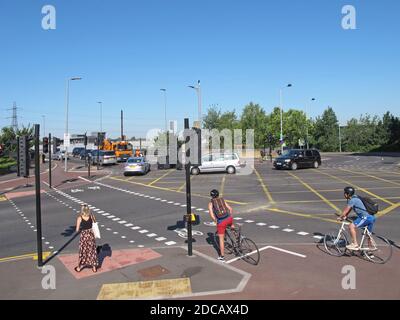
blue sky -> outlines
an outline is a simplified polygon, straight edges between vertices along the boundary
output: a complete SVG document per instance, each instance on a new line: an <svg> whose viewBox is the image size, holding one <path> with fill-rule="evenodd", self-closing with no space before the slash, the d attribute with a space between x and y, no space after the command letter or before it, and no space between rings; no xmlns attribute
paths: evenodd
<svg viewBox="0 0 400 320"><path fill-rule="evenodd" d="M187 87L201 79L203 95L203 110L216 103L222 110L235 109L240 112L245 104L251 101L261 104L267 112L279 103L279 88L290 82L294 86L284 92L284 107L304 109L311 97L317 98L309 110L311 116L318 116L328 105L333 107L342 123L363 113L379 114L387 110L400 115L399 83L400 71L399 62L400 2L396 0L346 0L284 0L280 1L254 0L141 0L94 1L64 0L0 0L0 126L10 125L11 111L6 111L15 100L19 107L19 123L42 123L42 115L46 115L46 131L61 136L65 127L65 78L80 75L84 80L71 83L69 124L71 133L91 132L99 129L100 119L98 101L103 101L103 128L114 137L119 136L119 112L124 109L126 135L143 136L149 128L164 127L164 103L160 88L168 88L168 119L177 120L182 127L184 117L197 118L197 101L195 92ZM56 30L44 31L41 26L42 7L47 4L55 5L58 24ZM341 28L342 7L347 4L355 5L357 16L357 30L345 30Z"/></svg>

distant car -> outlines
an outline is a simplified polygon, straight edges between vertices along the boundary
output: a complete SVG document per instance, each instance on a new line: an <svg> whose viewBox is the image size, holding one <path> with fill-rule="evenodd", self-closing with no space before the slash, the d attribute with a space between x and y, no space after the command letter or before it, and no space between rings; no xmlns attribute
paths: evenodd
<svg viewBox="0 0 400 320"><path fill-rule="evenodd" d="M52 154L51 156L52 160L56 160L60 161L65 160L65 151L57 151L57 152ZM70 159L68 155L68 160Z"/></svg>
<svg viewBox="0 0 400 320"><path fill-rule="evenodd" d="M75 157L79 157L81 152L84 151L85 148L83 147L75 147L72 152L72 156Z"/></svg>
<svg viewBox="0 0 400 320"><path fill-rule="evenodd" d="M275 159L273 164L276 169L289 169L296 170L299 168L318 168L321 164L321 158L320 154L317 150L311 149L291 149L284 151L282 155L281 155Z"/></svg>
<svg viewBox="0 0 400 320"><path fill-rule="evenodd" d="M99 165L117 164L117 160L115 152L113 151L93 150L91 153L91 161L93 165L97 164L98 158L99 160Z"/></svg>
<svg viewBox="0 0 400 320"><path fill-rule="evenodd" d="M124 167L124 176L131 174L139 173L144 175L148 173L151 169L150 167L150 163L146 161L147 160L143 157L134 157L128 159Z"/></svg>
<svg viewBox="0 0 400 320"><path fill-rule="evenodd" d="M81 151L79 156L80 160L85 160L86 157L91 158L92 150L86 149L86 151L84 150Z"/></svg>
<svg viewBox="0 0 400 320"><path fill-rule="evenodd" d="M210 154L202 157L202 162L201 166L191 166L190 172L194 175L197 175L204 172L226 172L229 174L233 174L240 170L244 165L241 161L237 153L222 153L220 154Z"/></svg>

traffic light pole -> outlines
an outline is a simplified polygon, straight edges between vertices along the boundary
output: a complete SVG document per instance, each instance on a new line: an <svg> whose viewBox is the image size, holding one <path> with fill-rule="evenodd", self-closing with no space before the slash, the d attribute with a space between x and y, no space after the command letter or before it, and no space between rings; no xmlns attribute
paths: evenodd
<svg viewBox="0 0 400 320"><path fill-rule="evenodd" d="M42 233L41 212L40 179L40 164L39 143L40 129L40 125L36 124L35 127L35 138L34 136L35 142L35 184L36 204L36 208L37 242L38 267L43 267L43 262L42 239Z"/></svg>
<svg viewBox="0 0 400 320"><path fill-rule="evenodd" d="M191 207L191 192L190 169L190 165L191 167L190 158L190 153L189 142L190 138L191 137L187 136L185 142L185 146L186 156L187 160L185 164L186 178L186 198L187 224L187 228L188 240L187 238L188 246L188 256L192 256L193 255L192 250L192 230ZM184 122L184 129L187 130L189 129L189 119L185 117Z"/></svg>
<svg viewBox="0 0 400 320"><path fill-rule="evenodd" d="M51 145L51 135L49 132L49 149L48 147L49 153L49 187L51 190L52 186L52 171L51 164L52 160Z"/></svg>

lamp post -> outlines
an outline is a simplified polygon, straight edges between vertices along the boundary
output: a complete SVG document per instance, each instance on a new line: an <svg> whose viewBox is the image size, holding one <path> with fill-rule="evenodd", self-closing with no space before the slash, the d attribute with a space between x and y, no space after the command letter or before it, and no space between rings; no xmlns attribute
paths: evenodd
<svg viewBox="0 0 400 320"><path fill-rule="evenodd" d="M292 84L289 84L284 87L280 89L280 114L281 130L280 135L281 151L283 154L283 105L282 101L283 99L282 97L283 93L283 89L287 88L288 87L292 87Z"/></svg>
<svg viewBox="0 0 400 320"><path fill-rule="evenodd" d="M164 92L164 109L165 125L165 132L169 131L168 130L167 121L167 97L166 92L167 90L163 88L159 90Z"/></svg>
<svg viewBox="0 0 400 320"><path fill-rule="evenodd" d="M308 133L309 135L308 128L308 124L307 109L307 105L306 107L306 135L307 145L307 149L309 149L309 140ZM310 104L317 99L313 98L312 97L311 102Z"/></svg>
<svg viewBox="0 0 400 320"><path fill-rule="evenodd" d="M100 106L100 132L103 132L102 125L102 102L100 101L98 102L97 102Z"/></svg>
<svg viewBox="0 0 400 320"><path fill-rule="evenodd" d="M198 97L198 119L200 128L202 128L202 105L201 107L202 102L201 91L200 80L198 80L198 82L197 86L188 86L188 87L193 89L197 91L196 92Z"/></svg>
<svg viewBox="0 0 400 320"><path fill-rule="evenodd" d="M68 118L69 114L69 86L70 81L74 81L81 80L83 79L79 77L71 77L73 78L68 78L66 82L67 82L66 87L66 129L64 138L65 152L65 172L67 172L67 166L68 152L68 148L66 145L66 141L65 141L68 136L68 140L69 138Z"/></svg>
<svg viewBox="0 0 400 320"><path fill-rule="evenodd" d="M43 123L43 137L47 136L46 135L45 130L45 115L42 115Z"/></svg>

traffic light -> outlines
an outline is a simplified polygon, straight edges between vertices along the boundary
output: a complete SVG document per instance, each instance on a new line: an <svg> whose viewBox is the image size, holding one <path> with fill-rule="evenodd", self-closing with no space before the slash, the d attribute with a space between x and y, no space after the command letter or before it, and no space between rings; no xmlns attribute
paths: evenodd
<svg viewBox="0 0 400 320"><path fill-rule="evenodd" d="M49 141L48 137L44 137L43 140L43 153L48 153L49 149Z"/></svg>
<svg viewBox="0 0 400 320"><path fill-rule="evenodd" d="M198 127L193 127L194 135L194 140L192 145L197 149L197 158L195 159L196 163L194 164L201 166L202 150L202 144L201 133L201 129L197 128Z"/></svg>
<svg viewBox="0 0 400 320"><path fill-rule="evenodd" d="M88 142L88 138L86 134L84 136L84 145L87 146Z"/></svg>

